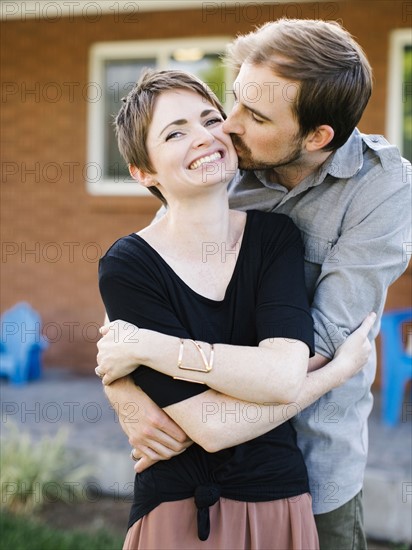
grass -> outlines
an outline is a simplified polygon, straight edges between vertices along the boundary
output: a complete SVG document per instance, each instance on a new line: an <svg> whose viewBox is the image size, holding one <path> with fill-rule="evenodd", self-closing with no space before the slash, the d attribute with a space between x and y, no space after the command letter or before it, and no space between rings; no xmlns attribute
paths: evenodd
<svg viewBox="0 0 412 550"><path fill-rule="evenodd" d="M7 550L113 550L119 550L122 548L124 536L114 535L104 530L96 531L92 533L81 531L64 531L51 528L34 520L21 515L14 515L7 512L3 511L0 516L1 547Z"/></svg>

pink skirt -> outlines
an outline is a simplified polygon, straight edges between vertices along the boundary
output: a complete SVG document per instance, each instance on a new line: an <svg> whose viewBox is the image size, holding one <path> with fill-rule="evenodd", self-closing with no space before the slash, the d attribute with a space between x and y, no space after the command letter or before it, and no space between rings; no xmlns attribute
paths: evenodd
<svg viewBox="0 0 412 550"><path fill-rule="evenodd" d="M295 497L265 502L243 502L222 498L210 507L210 535L206 541L199 540L197 533L197 509L193 498L178 501L162 503L147 515L140 519L129 529L122 550L277 550L319 550L319 542L312 510L311 496L307 493Z"/></svg>

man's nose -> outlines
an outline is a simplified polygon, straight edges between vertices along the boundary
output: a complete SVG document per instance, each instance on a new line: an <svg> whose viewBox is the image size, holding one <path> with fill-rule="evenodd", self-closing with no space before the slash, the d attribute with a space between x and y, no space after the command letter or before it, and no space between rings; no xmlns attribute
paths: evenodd
<svg viewBox="0 0 412 550"><path fill-rule="evenodd" d="M222 130L227 134L243 134L243 128L240 122L238 114L237 106L235 105L225 121L222 126Z"/></svg>

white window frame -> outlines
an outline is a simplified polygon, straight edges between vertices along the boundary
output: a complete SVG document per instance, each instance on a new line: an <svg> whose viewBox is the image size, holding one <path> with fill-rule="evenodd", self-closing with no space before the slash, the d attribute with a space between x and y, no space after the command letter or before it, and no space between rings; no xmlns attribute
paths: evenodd
<svg viewBox="0 0 412 550"><path fill-rule="evenodd" d="M404 47L408 45L412 45L412 35L410 29L393 30L390 36L389 64L388 77L388 96L387 105L386 134L389 141L397 146L403 155L403 82L403 61Z"/></svg>
<svg viewBox="0 0 412 550"><path fill-rule="evenodd" d="M89 54L89 82L103 93L104 87L104 62L108 60L124 59L153 58L157 59L157 69L165 69L172 52L177 49L200 48L206 55L225 51L227 45L234 37L204 37L202 38L189 38L170 40L150 40L95 43L91 48ZM140 196L152 196L144 187L136 183L116 182L103 176L104 134L104 101L97 100L89 101L88 108L87 135L87 157L86 184L88 192L93 195ZM232 82L229 68L226 72L225 90L230 91ZM226 102L225 107L230 108L230 95L225 93Z"/></svg>

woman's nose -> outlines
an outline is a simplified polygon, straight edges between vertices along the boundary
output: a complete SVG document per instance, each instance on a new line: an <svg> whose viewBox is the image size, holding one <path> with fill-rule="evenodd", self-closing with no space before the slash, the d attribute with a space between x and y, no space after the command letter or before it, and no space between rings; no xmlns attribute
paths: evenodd
<svg viewBox="0 0 412 550"><path fill-rule="evenodd" d="M196 132L193 142L193 146L196 147L200 147L202 146L212 144L215 139L214 135L206 128L202 125Z"/></svg>

